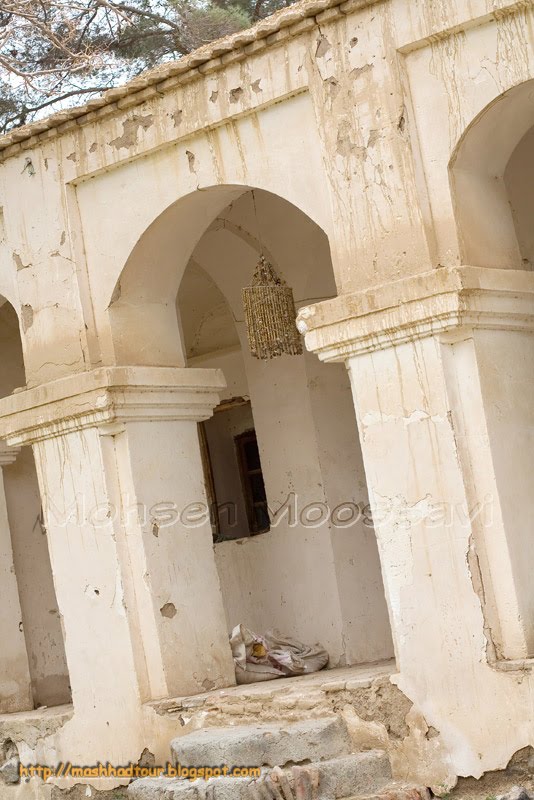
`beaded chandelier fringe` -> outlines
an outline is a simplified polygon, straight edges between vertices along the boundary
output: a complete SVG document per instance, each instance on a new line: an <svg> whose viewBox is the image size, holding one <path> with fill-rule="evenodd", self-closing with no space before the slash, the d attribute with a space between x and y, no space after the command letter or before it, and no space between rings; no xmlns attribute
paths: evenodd
<svg viewBox="0 0 534 800"><path fill-rule="evenodd" d="M296 316L292 289L277 275L271 263L262 255L256 267L251 285L242 289L242 295L249 345L252 356L264 361L284 354L297 355L302 354L302 342L295 323Z"/></svg>

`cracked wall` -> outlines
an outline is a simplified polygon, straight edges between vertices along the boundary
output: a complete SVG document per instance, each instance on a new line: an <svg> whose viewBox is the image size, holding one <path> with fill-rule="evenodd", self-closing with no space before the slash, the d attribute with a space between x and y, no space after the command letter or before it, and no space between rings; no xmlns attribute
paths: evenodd
<svg viewBox="0 0 534 800"><path fill-rule="evenodd" d="M199 237L220 211L252 186L264 189L293 203L323 228L329 239L337 293L368 292L347 306L346 337L353 317L371 313L383 287L391 287L396 305L402 292L393 281L460 264L470 255L480 267L515 265L481 236L469 243L455 215L463 193L451 191L449 164L466 129L485 109L534 76L531 45L532 5L527 2L440 2L392 0L369 2L350 1L339 6L328 4L263 37L255 34L232 51L190 64L183 74L162 80L156 93L142 87L82 116L10 144L0 166L0 190L3 206L0 245L0 292L13 302L21 318L28 385L33 386L99 366L125 363L175 366L184 365L172 295ZM428 337L424 344L407 341L396 362L390 350L370 354L353 365L355 401L362 425L362 443L373 497L394 507L396 523L377 525L389 606L399 657L399 686L426 717L417 734L437 744L427 732L436 727L457 773L474 774L506 764L512 752L532 742L533 732L524 712L533 699L530 669L507 673L489 666L487 645L495 630L484 616L470 569L485 558L479 542L461 527L457 536L437 538L419 524L430 494L464 504L468 491L460 474L450 387L443 378L437 340ZM39 456L59 486L65 463L80 467L84 445L98 453L96 438L73 440L71 453L38 445ZM126 698L131 749L140 752L145 738L134 698ZM66 726L61 745L82 752L83 731L78 720ZM92 581L102 594L83 594L78 603L97 603L105 596L100 581ZM162 257L155 263L152 233L157 220ZM490 420L494 435L505 428L496 410ZM377 406L377 375L389 389ZM482 232L489 233L495 218L490 214ZM124 710L119 702L112 704L117 720ZM506 741L493 733L512 729ZM110 721L96 714L95 725ZM62 569L62 550L58 548L58 569ZM384 347L392 330L381 334ZM74 612L68 624L77 629Z"/></svg>

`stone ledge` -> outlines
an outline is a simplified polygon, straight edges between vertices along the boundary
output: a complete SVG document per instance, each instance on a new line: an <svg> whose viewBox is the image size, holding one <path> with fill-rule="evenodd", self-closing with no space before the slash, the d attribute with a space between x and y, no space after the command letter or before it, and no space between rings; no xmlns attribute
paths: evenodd
<svg viewBox="0 0 534 800"><path fill-rule="evenodd" d="M530 672L534 671L534 658L523 658L525 659L503 660L497 660L489 663L490 666L498 671L505 672Z"/></svg>
<svg viewBox="0 0 534 800"><path fill-rule="evenodd" d="M215 369L129 366L125 367L103 367L88 372L77 374L10 395L0 401L0 436L13 446L25 445L88 427L101 427L104 433L117 433L116 423L149 419L158 420L187 420L198 421L209 418L219 401L219 393L226 385L222 372Z"/></svg>
<svg viewBox="0 0 534 800"><path fill-rule="evenodd" d="M69 704L47 708L42 708L30 711L11 713L0 715L0 740L10 739L17 744L23 742L29 748L35 748L39 743L56 734L67 722L71 720L74 714L73 706Z"/></svg>
<svg viewBox="0 0 534 800"><path fill-rule="evenodd" d="M8 446L5 442L0 441L0 467L8 466L12 464L16 461L17 457L20 452L20 447L12 447Z"/></svg>
<svg viewBox="0 0 534 800"><path fill-rule="evenodd" d="M467 266L441 268L369 289L359 293L345 295L300 309L297 319L297 325L306 338L306 347L325 361L342 361L355 355L387 348L404 342L436 335L474 328L521 330L534 331L534 273L516 270L489 269Z"/></svg>
<svg viewBox="0 0 534 800"><path fill-rule="evenodd" d="M207 692L199 695L154 701L145 705L146 712L176 720L176 734L182 734L195 727L237 725L276 722L291 723L306 720L321 718L337 713L348 703L362 710L367 707L375 709L375 705L381 703L379 696L396 697L401 695L389 680L396 670L395 661L385 661L380 663L328 670L301 677L286 678ZM395 719L393 727L402 727L403 716L401 712Z"/></svg>

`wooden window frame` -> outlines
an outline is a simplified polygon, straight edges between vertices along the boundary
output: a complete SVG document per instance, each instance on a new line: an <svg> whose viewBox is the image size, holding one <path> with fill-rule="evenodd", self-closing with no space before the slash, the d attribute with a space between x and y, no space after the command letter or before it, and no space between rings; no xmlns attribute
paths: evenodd
<svg viewBox="0 0 534 800"><path fill-rule="evenodd" d="M234 437L236 449L237 458L248 519L249 529L250 536L268 532L270 529L270 524L266 527L258 527L257 523L256 508L261 506L265 508L265 513L268 519L268 510L267 501L254 501L250 477L256 475L261 475L263 481L263 474L261 466L253 469L248 469L246 465L246 460L245 447L249 442L253 441L257 443L257 438L255 429L250 429Z"/></svg>

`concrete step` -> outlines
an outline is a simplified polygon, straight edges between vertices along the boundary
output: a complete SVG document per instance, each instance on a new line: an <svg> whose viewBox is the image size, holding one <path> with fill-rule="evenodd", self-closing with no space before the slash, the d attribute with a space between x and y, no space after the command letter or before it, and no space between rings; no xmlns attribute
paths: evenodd
<svg viewBox="0 0 534 800"><path fill-rule="evenodd" d="M204 728L174 739L171 744L172 761L183 766L219 766L224 764L230 766L282 766L286 764L319 761L351 753L351 742L345 725L339 717L329 717L284 724L269 724L216 728Z"/></svg>
<svg viewBox="0 0 534 800"><path fill-rule="evenodd" d="M305 766L274 770L264 769L262 779L225 777L213 778L207 781L200 779L193 781L171 778L139 779L128 786L129 800L259 800L297 800L296 782L298 775L307 772L309 777L309 792L298 792L299 800L338 800L342 798L375 795L391 782L391 770L388 755L384 751L376 750L346 755L332 759L318 761ZM286 781L271 780L271 776L283 773Z"/></svg>

